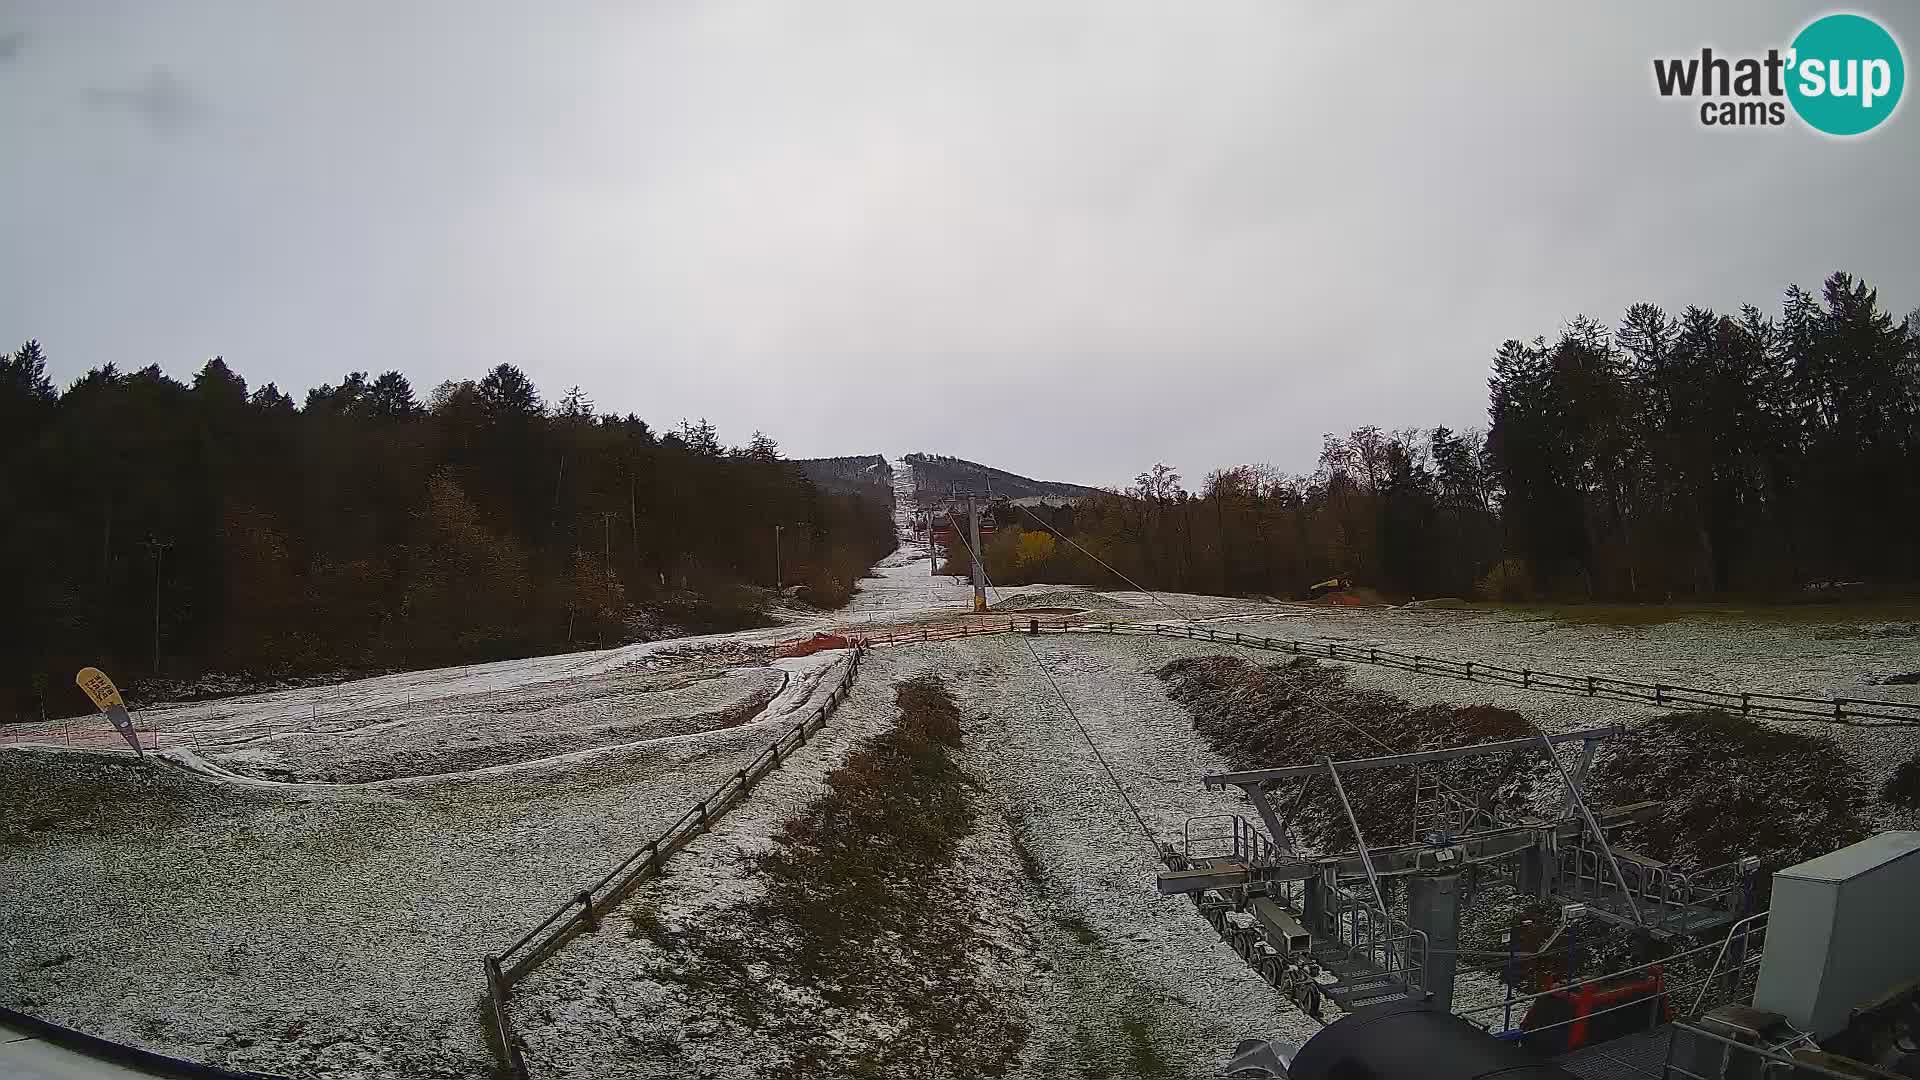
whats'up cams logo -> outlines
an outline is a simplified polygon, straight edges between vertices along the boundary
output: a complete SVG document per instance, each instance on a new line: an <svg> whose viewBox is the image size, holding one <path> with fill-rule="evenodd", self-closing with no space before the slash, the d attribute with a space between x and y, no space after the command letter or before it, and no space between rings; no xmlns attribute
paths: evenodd
<svg viewBox="0 0 1920 1080"><path fill-rule="evenodd" d="M1724 57L1705 47L1698 56L1654 59L1655 86L1662 97L1699 98L1699 123L1712 127L1780 126L1786 122L1788 105L1809 127L1832 136L1862 135L1886 121L1897 108L1904 86L1904 62L1898 42L1877 21L1855 14L1831 14L1812 21L1800 30L1786 50L1769 49L1764 57Z"/></svg>

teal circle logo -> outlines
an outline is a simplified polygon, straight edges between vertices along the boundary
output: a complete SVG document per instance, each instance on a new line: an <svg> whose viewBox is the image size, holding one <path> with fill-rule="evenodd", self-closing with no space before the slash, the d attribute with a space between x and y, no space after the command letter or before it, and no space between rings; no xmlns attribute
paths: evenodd
<svg viewBox="0 0 1920 1080"><path fill-rule="evenodd" d="M1871 19L1855 14L1833 14L1817 19L1801 30L1792 43L1792 57L1787 92L1793 108L1806 123L1827 135L1850 136L1868 132L1888 118L1898 105L1904 86L1904 64L1899 45L1888 31Z"/></svg>

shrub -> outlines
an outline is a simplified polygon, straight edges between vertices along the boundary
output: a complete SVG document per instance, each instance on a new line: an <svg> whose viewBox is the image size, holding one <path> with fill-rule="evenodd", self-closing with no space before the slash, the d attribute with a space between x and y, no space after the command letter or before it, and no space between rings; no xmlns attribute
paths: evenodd
<svg viewBox="0 0 1920 1080"><path fill-rule="evenodd" d="M1920 810L1920 752L1898 766L1882 787L1882 800L1895 807L1908 810Z"/></svg>
<svg viewBox="0 0 1920 1080"><path fill-rule="evenodd" d="M1509 602L1529 600L1536 594L1531 572L1526 563L1519 559L1506 559L1495 565L1476 585L1476 592L1485 599Z"/></svg>

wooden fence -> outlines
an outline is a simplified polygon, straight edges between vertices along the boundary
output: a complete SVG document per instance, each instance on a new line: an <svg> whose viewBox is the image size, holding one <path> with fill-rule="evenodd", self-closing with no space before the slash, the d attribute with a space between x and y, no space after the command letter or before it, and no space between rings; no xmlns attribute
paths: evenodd
<svg viewBox="0 0 1920 1080"><path fill-rule="evenodd" d="M743 800L750 789L823 727L849 693L867 646L856 644L823 703L816 705L707 797L692 806L648 845L635 851L591 885L583 889L498 954L484 957L489 1031L505 1072L515 1080L523 1080L527 1074L522 1051L514 1037L508 1007L512 986L577 935L598 930L602 919L642 883L660 875L666 860L709 829L715 821Z"/></svg>

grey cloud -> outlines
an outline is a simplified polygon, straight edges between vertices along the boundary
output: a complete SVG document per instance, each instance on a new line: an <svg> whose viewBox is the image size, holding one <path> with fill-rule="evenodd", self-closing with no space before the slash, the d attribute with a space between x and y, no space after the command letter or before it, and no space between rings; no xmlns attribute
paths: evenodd
<svg viewBox="0 0 1920 1080"><path fill-rule="evenodd" d="M419 388L519 363L551 397L578 383L604 408L666 424L704 414L737 442L759 427L797 456L926 448L1064 480L1119 483L1160 459L1191 477L1243 460L1310 469L1323 431L1485 423L1486 364L1502 338L1550 334L1579 312L1611 322L1632 302L1776 308L1781 289L1848 268L1875 282L1893 311L1920 301L1911 179L1920 163L1920 114L1909 105L1868 141L1842 144L1796 128L1715 132L1652 88L1652 57L1774 46L1823 7L1820 0L1562 6L1214 0L1196 10L1153 0L878 2L523 5L497 0L252 4L202 0L115 6L22 0L6 27L30 35L31 92L0 92L0 129L31 138L31 152L0 155L0 233L36 258L0 263L0 342L38 336L61 380L107 360L186 373L220 353L251 381L300 391L356 370L403 369ZM196 139L192 155L105 123L71 124L73 94L91 85L93 104ZM1920 41L1920 11L1889 4L1880 15L1908 45Z"/></svg>
<svg viewBox="0 0 1920 1080"><path fill-rule="evenodd" d="M111 111L123 111L135 117L156 133L165 136L178 135L198 123L204 114L204 107L184 81L164 67L157 67L141 80L125 86L87 88L81 98L90 106Z"/></svg>

